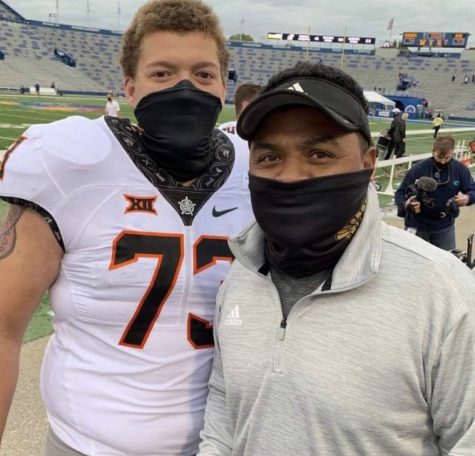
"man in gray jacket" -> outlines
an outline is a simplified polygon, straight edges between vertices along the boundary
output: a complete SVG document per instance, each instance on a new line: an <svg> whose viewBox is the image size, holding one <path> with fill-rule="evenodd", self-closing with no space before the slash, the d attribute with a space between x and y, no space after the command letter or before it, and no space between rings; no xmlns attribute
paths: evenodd
<svg viewBox="0 0 475 456"><path fill-rule="evenodd" d="M336 69L317 64L301 63L272 77L260 96L245 109L238 122L238 133L250 143L250 191L256 221L229 243L236 259L219 293L215 327L216 350L199 456L373 456L471 456L475 454L475 281L469 270L452 255L381 221L377 196L369 179L376 160L367 119L367 105L360 87L351 77Z"/></svg>

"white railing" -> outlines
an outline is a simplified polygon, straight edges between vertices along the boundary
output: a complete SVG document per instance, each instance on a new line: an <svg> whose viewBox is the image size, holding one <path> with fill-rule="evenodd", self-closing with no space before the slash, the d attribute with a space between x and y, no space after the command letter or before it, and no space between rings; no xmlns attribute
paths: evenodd
<svg viewBox="0 0 475 456"><path fill-rule="evenodd" d="M377 161L376 168L383 168L389 177L389 179L386 188L378 191L381 194L393 196L396 190L393 187L396 171L400 171L402 165L408 165L402 167L405 171L409 170L414 162L422 160L431 157L433 153L421 154L411 155L404 157L385 160ZM471 153L468 149L465 143L465 139L457 142L454 152L454 158L461 160L467 159L471 157ZM467 164L469 168L475 166L475 163ZM395 168L400 165L398 169Z"/></svg>

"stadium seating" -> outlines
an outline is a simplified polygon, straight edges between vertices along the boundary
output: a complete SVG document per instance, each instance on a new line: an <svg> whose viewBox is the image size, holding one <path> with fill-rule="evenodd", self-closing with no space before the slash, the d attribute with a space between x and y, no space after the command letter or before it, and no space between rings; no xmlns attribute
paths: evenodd
<svg viewBox="0 0 475 456"><path fill-rule="evenodd" d="M237 82L228 81L228 101L233 99L235 89L240 83L248 81L264 84L275 73L302 60L324 63L348 71L365 89L375 90L384 94L395 94L399 73L404 73L419 81L418 86L404 91L404 95L416 95L429 99L434 109L441 109L453 116L475 118L475 83L463 84L463 76L475 74L475 62L458 58L429 58L415 55L408 57L378 51L372 55L345 53L342 58L339 49L327 52L306 48L292 48L281 46L245 47L238 43L230 43L231 62L238 76ZM0 51L5 54L5 60L0 60L0 87L19 88L23 85L28 87L38 80L42 86L48 86L53 80L60 90L91 92L122 92L122 73L118 62L121 42L121 36L112 32L88 30L67 26L57 27L35 21L27 21L8 6L4 1L0 0ZM58 47L73 58L77 64L76 68L69 67L54 57L54 49ZM456 79L453 83L451 79L455 73Z"/></svg>
<svg viewBox="0 0 475 456"><path fill-rule="evenodd" d="M388 94L397 94L396 89L399 73L405 73L419 81L418 86L399 93L405 95L416 95L429 99L434 109L441 109L453 116L473 118L475 114L475 83L463 84L463 75L467 74L471 76L475 71L475 62L461 59L450 58L398 57L390 57L370 55L344 54L342 59L341 54L301 50L269 49L250 48L230 45L231 60L239 77L236 86L243 82L250 81L261 84L265 84L269 77L276 72L301 60L309 60L315 62L320 62L339 68L343 62L343 69L350 74L367 90L375 90ZM232 100L234 93L234 85L231 81L228 85L228 100ZM455 82L450 82L453 74L457 75Z"/></svg>
<svg viewBox="0 0 475 456"><path fill-rule="evenodd" d="M0 0L0 19L22 21L24 20L24 18L10 7L9 5Z"/></svg>
<svg viewBox="0 0 475 456"><path fill-rule="evenodd" d="M37 81L44 87L48 87L53 80L59 90L90 91L105 92L103 86L92 80L88 75L67 66L55 58L53 51L44 41L43 35L45 31L39 31L37 27L15 22L1 21L0 32L0 42L2 42L2 50L5 54L5 59L0 62L0 87L29 87Z"/></svg>

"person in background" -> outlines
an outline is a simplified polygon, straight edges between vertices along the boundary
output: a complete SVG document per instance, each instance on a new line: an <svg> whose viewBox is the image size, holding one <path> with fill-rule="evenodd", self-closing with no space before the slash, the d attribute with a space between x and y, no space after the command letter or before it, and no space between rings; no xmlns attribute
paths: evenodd
<svg viewBox="0 0 475 456"><path fill-rule="evenodd" d="M395 158L401 158L405 153L406 122L408 115L406 112L401 115L401 111L397 108L393 109L394 118L388 131L388 134L391 139L391 143L388 148L391 149L391 145L394 152Z"/></svg>
<svg viewBox="0 0 475 456"><path fill-rule="evenodd" d="M437 137L438 132L443 125L444 121L444 120L440 112L439 112L432 122L432 127L434 131L433 136L434 138L438 138Z"/></svg>
<svg viewBox="0 0 475 456"><path fill-rule="evenodd" d="M455 220L459 213L459 207L473 204L475 200L475 183L468 168L453 157L455 146L454 138L440 135L433 143L432 156L413 165L406 174L395 194L395 201L398 207L398 214L405 219L405 229L414 233L419 237L444 250L451 250L456 248L455 235ZM420 181L423 177L432 179L434 183L434 189L420 187Z"/></svg>
<svg viewBox="0 0 475 456"><path fill-rule="evenodd" d="M252 218L247 181L248 166L231 137L214 128L225 98L228 55L225 37L213 9L198 0L151 0L139 9L123 38L121 63L125 79L124 92L139 124L135 126L127 119L107 116L92 120L77 115L51 124L32 126L7 153L0 167L0 196L11 205L0 227L0 430L2 434L17 379L20 348L24 331L43 294L49 289L54 329L42 364L41 387L50 425L45 456L194 456L198 449L213 353L212 325L217 289L228 271L233 257L226 242L229 235L239 232Z"/></svg>
<svg viewBox="0 0 475 456"><path fill-rule="evenodd" d="M368 106L361 87L349 76L336 68L305 62L277 73L238 118L238 134L250 143L249 187L256 221L229 242L236 259L219 292L215 323L216 348L199 456L266 456L270 455L327 456L366 456L373 455L409 456L470 455L475 447L475 302L475 282L469 269L453 255L436 248L406 232L382 223L377 194L369 180L376 161L367 116Z"/></svg>
<svg viewBox="0 0 475 456"><path fill-rule="evenodd" d="M107 100L104 112L105 112L105 115L115 117L120 117L120 107L119 103L115 100L113 98L112 93L108 93L110 94L107 94Z"/></svg>
<svg viewBox="0 0 475 456"><path fill-rule="evenodd" d="M234 103L236 119L237 119L242 111L250 102L256 98L262 88L260 85L251 82L247 82L241 84L236 90L234 97ZM236 120L224 123L219 126L221 130L231 134L236 134Z"/></svg>

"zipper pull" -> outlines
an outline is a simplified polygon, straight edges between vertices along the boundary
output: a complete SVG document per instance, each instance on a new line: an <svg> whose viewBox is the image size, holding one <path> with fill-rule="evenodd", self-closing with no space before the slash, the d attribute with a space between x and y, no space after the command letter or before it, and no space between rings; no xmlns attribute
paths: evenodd
<svg viewBox="0 0 475 456"><path fill-rule="evenodd" d="M280 326L278 330L278 337L279 341L283 341L285 337L285 335L287 323L286 319L284 318L281 322Z"/></svg>

